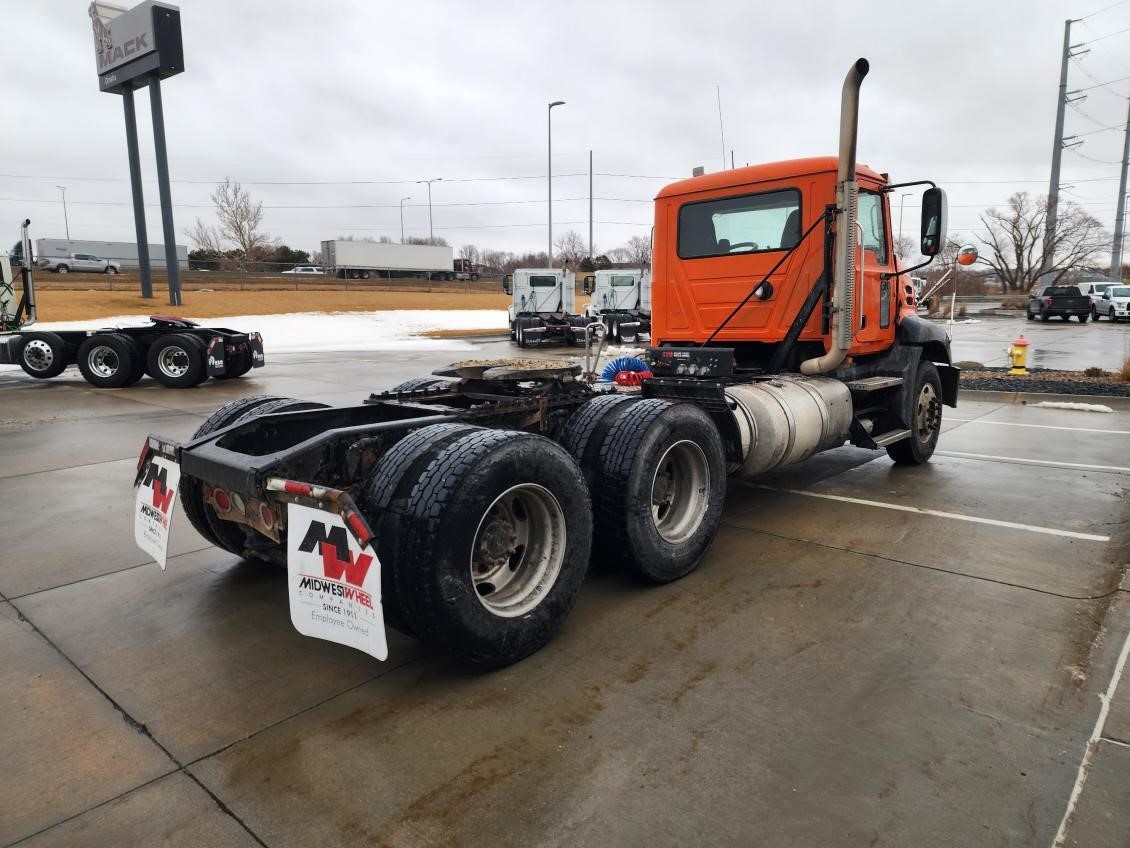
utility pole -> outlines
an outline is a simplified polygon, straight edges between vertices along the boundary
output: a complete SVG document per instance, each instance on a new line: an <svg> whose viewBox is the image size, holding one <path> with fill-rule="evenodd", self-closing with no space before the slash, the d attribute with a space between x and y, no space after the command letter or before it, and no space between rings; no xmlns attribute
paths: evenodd
<svg viewBox="0 0 1130 848"><path fill-rule="evenodd" d="M403 245L405 238L404 226L403 211L403 207L404 201L413 199L410 197L405 197L400 200L400 219L401 239L400 241Z"/></svg>
<svg viewBox="0 0 1130 848"><path fill-rule="evenodd" d="M1124 146L1120 174L1119 192L1115 223L1110 274L1110 279L1121 282L1122 276L1122 259L1125 205L1127 185L1127 169L1130 162L1130 106L1128 106L1128 113L1126 129L1124 135Z"/></svg>
<svg viewBox="0 0 1130 848"><path fill-rule="evenodd" d="M724 136L724 129L722 115L722 109L720 95L720 84L716 88L718 112L719 116L720 135L722 159L722 169L725 170L725 165L726 155L725 157L726 148Z"/></svg>
<svg viewBox="0 0 1130 848"><path fill-rule="evenodd" d="M1054 251L1056 232L1061 159L1063 150L1066 145L1063 135L1066 103L1075 101L1068 96L1067 85L1069 59L1073 56L1070 38L1072 20L1068 18L1065 22L1065 30L1061 61L1061 71L1057 106L1055 130L1049 186L1041 274L1045 273Z"/></svg>
<svg viewBox="0 0 1130 848"><path fill-rule="evenodd" d="M590 263L593 259L594 252L593 239L593 153L590 148L589 155L589 163L590 167L589 172L589 255Z"/></svg>
<svg viewBox="0 0 1130 848"><path fill-rule="evenodd" d="M64 186L56 186L62 193L62 202L64 214L66 237L68 242L70 241L69 230L69 220L67 215L67 211L65 195L66 187Z"/></svg>
<svg viewBox="0 0 1130 848"><path fill-rule="evenodd" d="M432 217L432 207L431 186L433 182L442 181L442 178L432 178L434 179L415 181L419 184L427 184L428 200L429 228L429 244L434 244L434 237Z"/></svg>
<svg viewBox="0 0 1130 848"><path fill-rule="evenodd" d="M547 111L547 188L548 192L547 211L548 234L547 245L547 267L553 268L552 243L552 135L552 109L557 106L565 105L565 101L553 101L548 104Z"/></svg>

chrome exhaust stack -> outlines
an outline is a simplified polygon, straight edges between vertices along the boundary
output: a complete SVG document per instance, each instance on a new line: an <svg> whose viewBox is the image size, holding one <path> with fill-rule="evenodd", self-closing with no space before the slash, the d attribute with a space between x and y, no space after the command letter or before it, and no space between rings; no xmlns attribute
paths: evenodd
<svg viewBox="0 0 1130 848"><path fill-rule="evenodd" d="M844 359L853 342L856 324L855 305L857 295L856 286L859 270L857 264L858 184L856 180L856 154L857 150L859 91L863 80L870 68L866 58L859 58L845 77L842 92L836 199L836 239L833 274L834 278L831 347L824 355L801 362L801 374L812 375L828 373L836 369Z"/></svg>

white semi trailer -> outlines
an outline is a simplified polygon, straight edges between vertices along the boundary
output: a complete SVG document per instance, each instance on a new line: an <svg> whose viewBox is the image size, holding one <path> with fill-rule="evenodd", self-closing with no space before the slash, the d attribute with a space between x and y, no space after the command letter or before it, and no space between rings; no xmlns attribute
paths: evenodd
<svg viewBox="0 0 1130 848"><path fill-rule="evenodd" d="M339 278L355 279L420 277L431 280L455 280L453 249L449 246L441 246L385 243L337 239L321 241L323 262L330 273Z"/></svg>

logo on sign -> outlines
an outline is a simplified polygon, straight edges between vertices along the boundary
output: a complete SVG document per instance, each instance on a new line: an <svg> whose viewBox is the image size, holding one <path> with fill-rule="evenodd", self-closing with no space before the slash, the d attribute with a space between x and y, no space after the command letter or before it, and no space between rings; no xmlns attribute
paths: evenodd
<svg viewBox="0 0 1130 848"><path fill-rule="evenodd" d="M151 504L142 504L142 510L165 525L175 490L168 485L168 471L166 467L151 463L147 466L142 485L152 489Z"/></svg>
<svg viewBox="0 0 1130 848"><path fill-rule="evenodd" d="M346 583L360 588L373 561L372 555L362 553L354 556L349 547L346 528L339 526L328 528L322 522L312 521L299 547L299 552L312 553L317 550L322 558L324 576L332 580L339 581L344 577Z"/></svg>

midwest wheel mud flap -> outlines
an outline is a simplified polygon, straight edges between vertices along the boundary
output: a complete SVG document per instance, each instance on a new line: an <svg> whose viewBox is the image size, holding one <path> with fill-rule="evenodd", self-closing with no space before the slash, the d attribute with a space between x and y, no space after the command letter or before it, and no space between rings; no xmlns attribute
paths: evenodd
<svg viewBox="0 0 1130 848"><path fill-rule="evenodd" d="M354 647L382 661L387 658L387 644L381 597L381 565L373 548L374 534L348 492L270 476L259 499L224 492L228 502L271 504L272 515L279 516L285 506L287 580L291 622L301 634ZM165 570L175 501L180 479L180 444L150 435L142 449L135 478L134 536L136 544ZM241 523L254 526L244 515ZM271 521L278 537L277 522Z"/></svg>
<svg viewBox="0 0 1130 848"><path fill-rule="evenodd" d="M267 478L266 488L277 500L287 503L287 576L291 622L301 634L353 647L381 660L387 659L387 643L381 601L381 565L373 548L374 534L349 495L345 491L277 478Z"/></svg>

